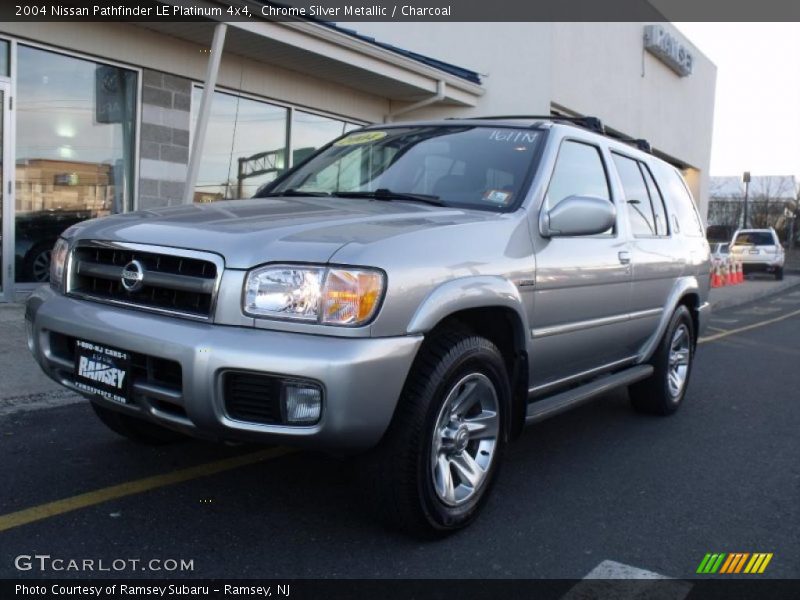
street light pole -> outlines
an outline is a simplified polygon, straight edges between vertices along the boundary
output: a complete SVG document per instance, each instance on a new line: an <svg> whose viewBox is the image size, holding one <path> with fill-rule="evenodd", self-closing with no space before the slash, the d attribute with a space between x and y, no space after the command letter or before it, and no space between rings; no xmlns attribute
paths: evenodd
<svg viewBox="0 0 800 600"><path fill-rule="evenodd" d="M751 176L749 171L745 171L743 174L743 181L745 185L744 201L743 222L743 228L748 228L748 203L749 185L751 180Z"/></svg>

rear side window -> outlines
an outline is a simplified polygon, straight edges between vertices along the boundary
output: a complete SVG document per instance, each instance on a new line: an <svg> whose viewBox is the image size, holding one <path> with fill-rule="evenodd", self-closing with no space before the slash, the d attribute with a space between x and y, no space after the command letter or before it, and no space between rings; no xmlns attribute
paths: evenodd
<svg viewBox="0 0 800 600"><path fill-rule="evenodd" d="M655 220L650 199L650 195L638 162L634 160L614 153L612 157L623 187L628 217L633 235L638 236L656 236L657 232Z"/></svg>
<svg viewBox="0 0 800 600"><path fill-rule="evenodd" d="M567 197L574 195L595 197L610 201L610 193L605 169L598 148L589 144L568 140L561 145L547 193L548 205L551 209Z"/></svg>
<svg viewBox="0 0 800 600"><path fill-rule="evenodd" d="M671 205L671 211L676 218L682 233L687 236L694 237L704 237L703 226L693 200L683 179L677 171L669 166L661 169L662 175L658 181Z"/></svg>
<svg viewBox="0 0 800 600"><path fill-rule="evenodd" d="M651 203L653 211L656 228L656 234L660 236L666 236L669 234L668 225L668 220L663 198L649 168L646 164L641 163L640 167L647 183L650 194Z"/></svg>

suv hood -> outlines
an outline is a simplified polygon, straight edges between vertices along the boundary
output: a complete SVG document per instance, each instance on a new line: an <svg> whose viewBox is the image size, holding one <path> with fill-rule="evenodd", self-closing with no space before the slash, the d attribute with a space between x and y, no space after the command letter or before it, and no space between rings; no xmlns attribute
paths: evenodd
<svg viewBox="0 0 800 600"><path fill-rule="evenodd" d="M129 242L217 252L225 258L227 268L247 269L266 262L289 261L325 263L339 250L348 243L366 244L420 230L498 218L500 213L450 208L442 208L410 202L338 198L293 197L227 201L150 210L111 216L82 223L74 227L70 233L82 239Z"/></svg>

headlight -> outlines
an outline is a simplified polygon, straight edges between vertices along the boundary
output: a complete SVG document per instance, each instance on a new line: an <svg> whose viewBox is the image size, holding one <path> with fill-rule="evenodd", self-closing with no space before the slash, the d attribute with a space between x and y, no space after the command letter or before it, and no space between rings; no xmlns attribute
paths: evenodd
<svg viewBox="0 0 800 600"><path fill-rule="evenodd" d="M52 251L50 267L50 282L52 286L60 290L63 290L63 284L64 272L69 249L69 243L65 240L59 237Z"/></svg>
<svg viewBox="0 0 800 600"><path fill-rule="evenodd" d="M280 265L263 267L250 272L247 277L244 294L244 312L250 316L297 320L334 325L357 326L368 322L374 315L380 303L385 287L385 277L382 272L370 269L353 269Z"/></svg>

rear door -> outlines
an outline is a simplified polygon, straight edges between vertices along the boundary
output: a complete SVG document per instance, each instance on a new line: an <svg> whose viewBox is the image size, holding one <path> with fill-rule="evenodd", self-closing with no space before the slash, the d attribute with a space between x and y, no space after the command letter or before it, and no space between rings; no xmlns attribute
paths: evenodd
<svg viewBox="0 0 800 600"><path fill-rule="evenodd" d="M647 163L614 150L611 155L623 194L624 213L631 233L632 287L631 299L629 351L636 354L657 328L667 299L676 280L683 273L685 262L676 250L676 243L671 237L666 208L662 192L659 188Z"/></svg>
<svg viewBox="0 0 800 600"><path fill-rule="evenodd" d="M629 246L625 227L621 227L619 216L622 212L617 205L617 225L602 235L543 238L535 232L536 271L533 302L528 310L532 331L530 359L534 394L545 393L561 384L610 368L629 358L627 316L629 311L631 272ZM561 141L541 210L549 210L571 195L592 196L616 203L609 177L608 165L600 146L590 141L568 138Z"/></svg>

